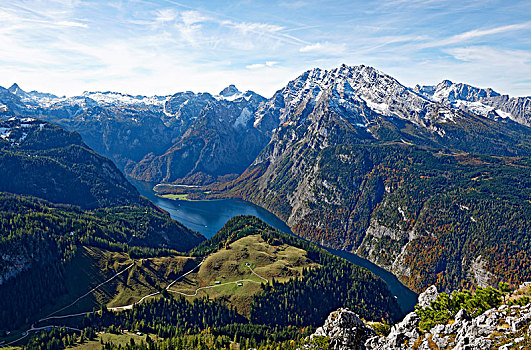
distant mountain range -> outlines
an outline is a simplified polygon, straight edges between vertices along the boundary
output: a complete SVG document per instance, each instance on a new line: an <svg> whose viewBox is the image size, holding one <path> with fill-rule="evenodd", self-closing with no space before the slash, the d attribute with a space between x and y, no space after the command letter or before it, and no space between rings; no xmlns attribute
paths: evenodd
<svg viewBox="0 0 531 350"><path fill-rule="evenodd" d="M483 285L496 283L499 279L520 281L531 277L529 228L531 213L531 122L530 97L514 98L485 89L444 81L436 86L406 87L394 78L371 67L343 65L331 70L313 69L302 74L268 99L249 91L242 94L233 84L216 95L186 92L160 97L132 96L109 92L87 92L80 96L67 98L33 92L26 93L17 86L0 90L0 109L7 119L12 115L36 116L80 133L84 141L96 151L111 158L128 175L138 179L156 182L209 185L210 197L235 197L249 200L270 210L284 220L301 236L328 246L356 252L394 273L409 286L419 292L434 283L443 289L453 289L473 283ZM518 264L513 263L510 256L519 256Z"/></svg>
<svg viewBox="0 0 531 350"><path fill-rule="evenodd" d="M25 92L15 84L8 89L0 89L0 112L6 115L21 115L36 116L80 133L85 141L98 152L111 158L130 176L143 180L162 182L208 183L225 178L235 178L248 166L269 140L268 135L254 126L254 113L265 98L251 91L240 93L233 84L214 96L204 93L184 92L162 97L131 96L112 92L87 92L82 95L69 98L35 92Z"/></svg>
<svg viewBox="0 0 531 350"><path fill-rule="evenodd" d="M79 96L61 97L36 91L26 92L15 83L7 89L0 88L0 114L36 116L80 133L87 144L96 151L111 158L128 175L141 180L195 184L204 184L235 178L247 168L270 140L275 130L286 123L294 123L293 114L308 114L324 99L329 99L331 108L350 124L358 128L360 136L370 140L375 137L364 129L368 127L373 130L384 122L394 124L391 128L378 129L383 132L397 136L394 130L398 124L410 122L413 128L408 134L424 143L455 147L462 143L469 143L453 125L467 119L462 115L475 115L502 122L513 121L525 126L531 126L531 97L514 98L485 89L444 81L436 86L405 87L393 78L371 67L363 66L343 66L329 71L318 69L305 72L268 100L252 91L241 92L232 84L216 95L205 93L182 92L166 96L134 96L113 92L86 92ZM479 152L480 145L470 145Z"/></svg>

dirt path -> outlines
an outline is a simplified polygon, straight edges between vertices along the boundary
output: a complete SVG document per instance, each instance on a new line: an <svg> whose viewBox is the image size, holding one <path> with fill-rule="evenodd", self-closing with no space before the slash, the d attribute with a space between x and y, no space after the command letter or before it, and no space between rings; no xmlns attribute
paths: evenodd
<svg viewBox="0 0 531 350"><path fill-rule="evenodd" d="M169 289L169 285L166 289L169 293L170 292L189 297L197 296L198 292L201 290L209 289L223 286L232 284L236 284L245 282L249 282L259 284L263 283L248 279L243 279L241 280L235 281L222 283L198 288L195 290L194 294L187 294L183 292L178 291ZM250 269L251 272L259 278L263 280L267 283L269 283L269 280L257 274L251 267L249 263L245 263L245 266Z"/></svg>
<svg viewBox="0 0 531 350"><path fill-rule="evenodd" d="M39 320L39 322L45 321L53 318L54 315L74 305L82 299L91 294L102 286L106 284L125 272L132 268L135 264L134 262L126 268L119 272L114 274L114 275L105 281L99 284L83 295L79 297L71 303L68 305L50 314L46 317Z"/></svg>
<svg viewBox="0 0 531 350"><path fill-rule="evenodd" d="M80 313L56 316L54 315L72 306L85 297L89 295L104 285L134 266L134 262L123 270L117 273L105 281L99 284L83 295L78 298L73 302L66 306L52 313L46 317L37 321L40 322L56 319L62 319L93 314L100 311L92 311ZM8 343L0 344L0 347L2 347L14 344L24 339L29 336L30 332L37 331L49 328L64 328L78 331L82 331L75 328L49 325L49 326L36 327L32 326L33 327L22 333L26 333L21 337ZM135 305L150 297L160 294L162 292L154 292L143 297L138 301L132 304L119 307L109 308L110 311L121 311L131 309ZM180 279L186 276L202 265L206 258L206 256L200 263L193 268L170 283L165 289L167 290Z"/></svg>

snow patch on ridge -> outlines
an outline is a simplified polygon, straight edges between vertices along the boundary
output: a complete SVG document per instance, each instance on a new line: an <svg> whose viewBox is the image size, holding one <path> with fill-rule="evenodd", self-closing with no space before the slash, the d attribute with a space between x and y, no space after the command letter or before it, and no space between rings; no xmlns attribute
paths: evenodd
<svg viewBox="0 0 531 350"><path fill-rule="evenodd" d="M252 113L246 108L244 108L241 112L237 119L235 120L234 125L235 126L246 126L248 122L251 118L252 117Z"/></svg>

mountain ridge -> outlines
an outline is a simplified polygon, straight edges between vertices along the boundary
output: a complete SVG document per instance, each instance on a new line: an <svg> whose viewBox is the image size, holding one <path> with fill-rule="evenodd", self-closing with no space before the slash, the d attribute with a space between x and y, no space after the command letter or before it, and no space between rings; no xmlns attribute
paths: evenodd
<svg viewBox="0 0 531 350"><path fill-rule="evenodd" d="M439 280L439 287L452 289L472 283L494 283L501 278L527 279L530 271L527 265L510 272L504 267L511 262L500 258L493 238L512 237L520 244L504 244L505 249L525 255L526 237L529 185L519 177L529 173L531 129L511 120L496 120L456 110L418 95L392 79L370 68L341 67L331 71L312 70L305 73L290 83L259 109L263 121L277 120L280 126L274 129L271 140L247 170L237 180L211 187L210 197L223 196L242 198L264 207L283 219L298 234L312 241L336 248L354 251L398 275L403 282L418 292ZM503 234L487 227L498 227L506 221L499 216L499 210L518 219L518 226ZM442 242L460 246L462 259L453 258ZM481 249L468 242L467 235L485 239ZM363 75L362 81L355 84L348 81L350 75ZM410 109L402 110L399 105L410 97L412 101ZM456 202L475 211L466 217ZM426 249L440 253L426 260ZM365 91L365 84L377 84L378 88ZM336 82L336 76L347 76ZM322 78L330 84L319 83ZM493 207L484 207L488 201ZM505 197L510 193L517 197Z"/></svg>
<svg viewBox="0 0 531 350"><path fill-rule="evenodd" d="M523 238L527 221L520 215L528 210L525 174L529 172L529 158L531 154L531 130L517 118L501 118L497 113L477 114L472 110L458 107L454 102L506 98L492 91L474 88L445 81L436 87L408 88L391 76L371 67L343 65L330 70L312 69L295 78L268 100L251 94L243 97L235 86L230 86L218 95L241 96L230 100L203 93L182 92L172 95L163 106L148 110L127 107L114 109L100 106L96 100L82 100L89 104L72 111L79 114L74 118L63 115L51 118L76 129L93 144L105 145L97 151L111 155L129 175L137 179L191 185L211 185L212 192L207 197L235 197L249 200L274 212L304 237L333 247L357 252L395 273L412 288L421 291L438 279L442 288L455 288L466 284L499 279L511 273L503 268L510 261L495 258L502 253L493 247L492 240L500 235L483 225L502 225L504 215L515 215L519 220L509 222L512 229L507 235L520 242ZM449 241L462 247L465 256L477 248L461 234L478 232L477 225L488 238L480 250L483 254L472 254L473 258L458 261L445 253L425 265L422 245L438 249ZM514 278L523 278L530 274L524 258L523 266L513 267ZM516 254L526 254L516 243L505 242L503 248ZM474 213L466 217L456 202L472 209ZM517 109L526 116L527 108ZM486 268L490 260L495 268ZM452 212L453 218L441 213Z"/></svg>

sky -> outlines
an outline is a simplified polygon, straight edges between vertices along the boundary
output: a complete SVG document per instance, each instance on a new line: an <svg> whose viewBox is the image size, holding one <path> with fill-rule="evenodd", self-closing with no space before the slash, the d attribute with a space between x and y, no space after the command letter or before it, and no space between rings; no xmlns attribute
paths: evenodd
<svg viewBox="0 0 531 350"><path fill-rule="evenodd" d="M304 71L317 67L329 69L344 63L348 65L367 64L395 77L406 86L436 84L445 79L481 87L491 87L499 92L517 96L531 96L531 0L525 0L447 0L381 0L377 1L275 0L260 1L242 0L179 1L169 0L116 0L112 1L78 0L4 0L0 2L0 86L8 87L16 81L25 91L35 90L69 96L88 91L118 91L131 94L164 95L185 91L217 93L226 86L233 83L241 90L252 90L268 97Z"/></svg>

